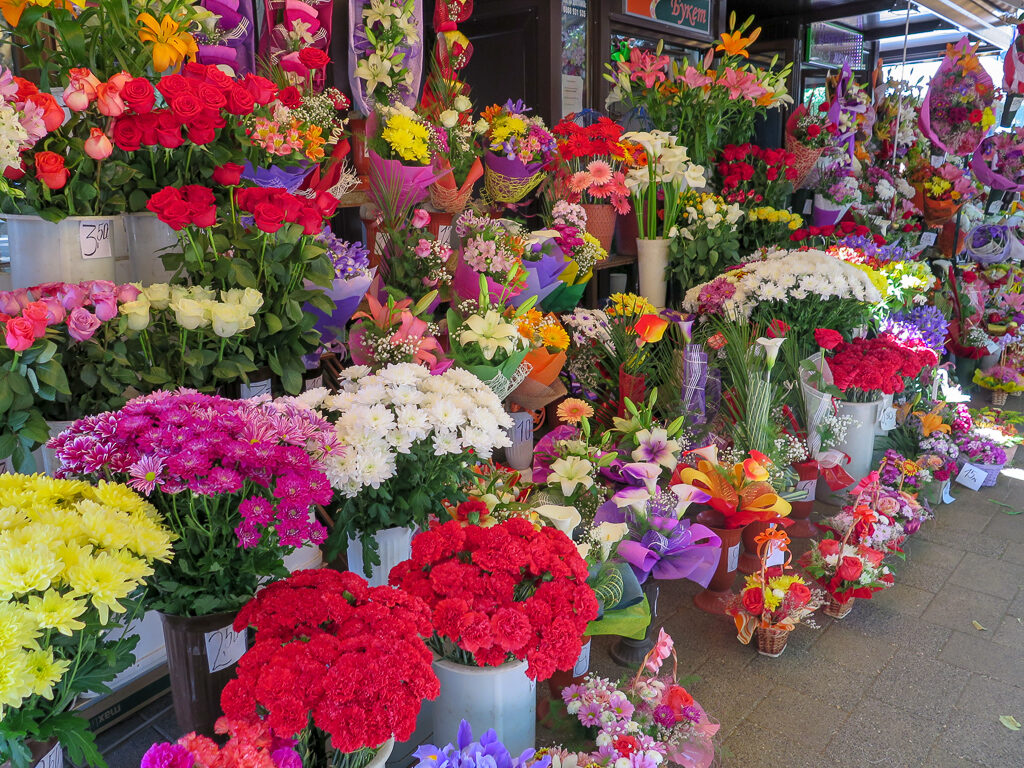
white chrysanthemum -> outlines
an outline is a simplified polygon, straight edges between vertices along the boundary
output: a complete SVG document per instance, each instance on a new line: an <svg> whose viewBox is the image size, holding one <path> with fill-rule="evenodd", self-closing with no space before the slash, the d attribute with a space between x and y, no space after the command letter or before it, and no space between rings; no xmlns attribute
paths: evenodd
<svg viewBox="0 0 1024 768"><path fill-rule="evenodd" d="M367 366L352 366L345 369L340 373L340 377L345 380L358 380L367 377L371 374L371 369Z"/></svg>
<svg viewBox="0 0 1024 768"><path fill-rule="evenodd" d="M462 452L462 446L457 433L451 430L440 430L435 433L433 442L435 455L456 454Z"/></svg>

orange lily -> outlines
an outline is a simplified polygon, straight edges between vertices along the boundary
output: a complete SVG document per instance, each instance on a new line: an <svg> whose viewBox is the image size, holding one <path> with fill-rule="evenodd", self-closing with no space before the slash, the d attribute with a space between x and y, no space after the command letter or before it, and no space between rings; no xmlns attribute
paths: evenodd
<svg viewBox="0 0 1024 768"><path fill-rule="evenodd" d="M761 31L760 26L753 31L749 37L744 38L741 32L730 33L724 31L721 36L722 42L714 49L717 51L723 51L729 56L733 56L740 55L746 58L750 58L746 48L757 39Z"/></svg>
<svg viewBox="0 0 1024 768"><path fill-rule="evenodd" d="M183 31L181 25L166 14L159 23L151 13L143 12L138 17L137 22L143 27L137 32L141 42L153 44L152 55L154 71L161 73L172 68L177 69L187 59L194 59L198 51L198 46L193 36L188 31Z"/></svg>
<svg viewBox="0 0 1024 768"><path fill-rule="evenodd" d="M13 28L17 27L24 10L30 5L29 0L0 0L0 12L9 25Z"/></svg>
<svg viewBox="0 0 1024 768"><path fill-rule="evenodd" d="M918 416L920 420L923 436L928 437L934 432L950 433L951 429L950 425L943 423L942 417L934 413L914 412L913 415Z"/></svg>
<svg viewBox="0 0 1024 768"><path fill-rule="evenodd" d="M752 521L767 522L788 515L792 509L790 504L779 496L768 482L759 479L750 480L746 461L728 468L702 457L697 463L697 469L682 466L677 469L676 478L681 482L695 487L710 496L708 504L726 518L726 526L732 528L741 527ZM765 459L760 453L750 460L750 469L757 478L768 476L759 458ZM702 449L700 455L704 456L707 449Z"/></svg>

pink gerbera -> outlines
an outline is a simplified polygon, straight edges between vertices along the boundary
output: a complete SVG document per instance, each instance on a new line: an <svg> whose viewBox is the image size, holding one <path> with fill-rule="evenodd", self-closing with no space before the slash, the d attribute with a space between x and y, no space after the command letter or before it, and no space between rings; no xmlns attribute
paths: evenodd
<svg viewBox="0 0 1024 768"><path fill-rule="evenodd" d="M580 171L573 174L569 179L569 186L572 191L577 193L581 193L587 190L589 186L593 183L593 178L591 174L585 171Z"/></svg>
<svg viewBox="0 0 1024 768"><path fill-rule="evenodd" d="M163 462L158 456L148 455L135 462L129 470L130 479L127 484L134 489L148 495L155 489L159 481L160 474L163 468Z"/></svg>
<svg viewBox="0 0 1024 768"><path fill-rule="evenodd" d="M600 160L595 160L588 164L587 171L592 179L593 184L598 185L603 185L610 181L612 177L612 170L610 166L607 162Z"/></svg>

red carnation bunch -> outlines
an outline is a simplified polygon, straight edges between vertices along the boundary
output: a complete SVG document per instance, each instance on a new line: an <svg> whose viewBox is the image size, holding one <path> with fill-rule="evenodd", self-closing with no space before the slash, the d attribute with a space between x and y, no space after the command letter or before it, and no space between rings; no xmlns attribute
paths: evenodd
<svg viewBox="0 0 1024 768"><path fill-rule="evenodd" d="M205 66L192 62L186 65L182 73L163 76L156 87L167 106L156 108L156 92L147 78L135 78L128 81L120 91L120 96L127 108L115 121L112 130L113 143L125 151L136 151L142 146L160 146L171 149L181 146L186 139L194 144L205 145L215 141L220 130L229 124L225 115L239 117L251 114L257 105L265 105L277 96L277 87L265 78L249 74L242 80L234 80L214 65Z"/></svg>
<svg viewBox="0 0 1024 768"><path fill-rule="evenodd" d="M378 747L394 735L401 742L413 734L422 700L437 697L440 685L432 669L432 655L421 637L431 633L429 608L420 600L392 587L370 587L358 575L322 569L295 572L290 578L266 586L241 611L233 624L237 632L252 626L256 631L254 644L239 661L236 679L227 684L220 700L226 717L241 723L265 722L276 736L293 737L304 734L310 723L330 735L332 748L345 753Z"/></svg>
<svg viewBox="0 0 1024 768"><path fill-rule="evenodd" d="M782 149L766 149L750 144L725 146L716 168L722 182L722 195L727 202L755 202L781 207L793 181L798 177L795 154Z"/></svg>
<svg viewBox="0 0 1024 768"><path fill-rule="evenodd" d="M935 366L939 362L936 353L926 346L915 347L901 341L889 334L884 334L872 339L856 339L838 344L834 348L834 355L827 360L836 387L844 393L848 400L855 402L868 402L879 399L880 395L902 392L905 387L905 380L916 378L925 366Z"/></svg>
<svg viewBox="0 0 1024 768"><path fill-rule="evenodd" d="M412 557L392 569L389 582L424 600L433 610L434 637L428 641L437 653L455 660L467 653L480 666L497 666L514 659L529 661L527 676L542 681L558 670L571 670L580 653L582 636L588 623L597 617L598 603L587 582L588 568L567 535L551 527L535 528L527 519L515 518L489 528L449 521L417 535L412 541Z"/></svg>

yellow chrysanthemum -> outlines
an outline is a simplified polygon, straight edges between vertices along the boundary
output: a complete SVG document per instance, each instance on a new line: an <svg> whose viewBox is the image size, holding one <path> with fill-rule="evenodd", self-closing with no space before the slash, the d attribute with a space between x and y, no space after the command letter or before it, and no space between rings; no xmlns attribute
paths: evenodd
<svg viewBox="0 0 1024 768"><path fill-rule="evenodd" d="M42 596L32 595L28 598L27 611L39 628L53 629L62 634L70 637L73 631L85 628L85 624L76 618L87 610L87 606L83 601L77 600L66 594L62 594L56 590L50 588Z"/></svg>
<svg viewBox="0 0 1024 768"><path fill-rule="evenodd" d="M19 527L28 522L28 517L22 510L14 506L0 507L0 531Z"/></svg>
<svg viewBox="0 0 1024 768"><path fill-rule="evenodd" d="M52 649L47 648L29 652L25 660L27 671L31 679L32 693L48 700L53 697L53 686L60 681L66 671L70 668L71 662L67 660L58 660L53 657Z"/></svg>
<svg viewBox="0 0 1024 768"><path fill-rule="evenodd" d="M389 118L381 136L398 155L401 159L423 165L430 162L429 146L430 132L426 126L405 114L397 113Z"/></svg>
<svg viewBox="0 0 1024 768"><path fill-rule="evenodd" d="M24 545L12 545L10 536L2 536L0 540L0 597L20 596L33 591L44 591L60 576L62 569L61 565L47 546L42 544Z"/></svg>
<svg viewBox="0 0 1024 768"><path fill-rule="evenodd" d="M23 605L13 602L0 602L0 656L24 648L31 649L37 647L35 640L41 630L34 624L31 616Z"/></svg>
<svg viewBox="0 0 1024 768"><path fill-rule="evenodd" d="M89 489L89 496L96 501L106 506L117 508L129 513L144 514L152 519L156 519L157 515L155 507L125 485L101 480L96 487Z"/></svg>
<svg viewBox="0 0 1024 768"><path fill-rule="evenodd" d="M605 312L610 316L631 316L647 314L656 314L658 310L644 297L634 294L615 293L609 297L610 304Z"/></svg>
<svg viewBox="0 0 1024 768"><path fill-rule="evenodd" d="M109 553L102 552L84 560L68 570L67 579L74 595L87 597L98 612L101 623L106 624L109 618L109 612L120 613L126 609L119 601L127 597L138 585L131 577L127 566Z"/></svg>
<svg viewBox="0 0 1024 768"><path fill-rule="evenodd" d="M33 694L34 677L28 665L29 654L20 650L0 654L0 717L4 706L19 707L22 701Z"/></svg>

